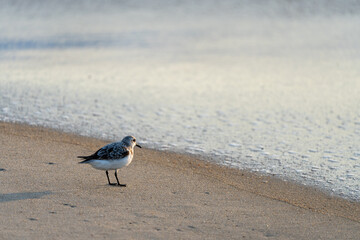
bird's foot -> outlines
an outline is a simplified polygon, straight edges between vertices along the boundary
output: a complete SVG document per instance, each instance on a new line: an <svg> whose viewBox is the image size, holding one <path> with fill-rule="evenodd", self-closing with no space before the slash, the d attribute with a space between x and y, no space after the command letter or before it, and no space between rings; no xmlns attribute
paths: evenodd
<svg viewBox="0 0 360 240"><path fill-rule="evenodd" d="M118 184L119 187L126 187L128 185L124 184Z"/></svg>

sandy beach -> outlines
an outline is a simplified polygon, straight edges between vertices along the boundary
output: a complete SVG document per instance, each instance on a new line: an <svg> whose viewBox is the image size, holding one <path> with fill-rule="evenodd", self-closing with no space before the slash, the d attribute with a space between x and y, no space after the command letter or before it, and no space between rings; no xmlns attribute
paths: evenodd
<svg viewBox="0 0 360 240"><path fill-rule="evenodd" d="M90 154L106 143L105 141L63 133L43 128L1 122L0 127L0 181L1 185L0 198L0 239L153 239L358 239L360 232L360 203L352 202L340 198L332 197L318 190L270 177L218 166L191 156L145 149L136 149L135 158L130 166L120 170L120 181L127 184L126 188L109 186L104 172L96 170L87 165L79 165L76 156ZM114 182L113 172L109 175Z"/></svg>

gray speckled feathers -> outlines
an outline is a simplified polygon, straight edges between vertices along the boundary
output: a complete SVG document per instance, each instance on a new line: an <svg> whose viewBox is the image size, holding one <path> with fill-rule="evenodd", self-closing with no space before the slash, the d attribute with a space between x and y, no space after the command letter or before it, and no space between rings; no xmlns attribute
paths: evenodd
<svg viewBox="0 0 360 240"><path fill-rule="evenodd" d="M122 142L116 142L107 145L100 149L96 152L93 154L89 156L79 156L79 158L81 158L86 159L80 163L96 159L99 160L104 160L119 159L125 157L130 154L129 153L129 149L123 146Z"/></svg>

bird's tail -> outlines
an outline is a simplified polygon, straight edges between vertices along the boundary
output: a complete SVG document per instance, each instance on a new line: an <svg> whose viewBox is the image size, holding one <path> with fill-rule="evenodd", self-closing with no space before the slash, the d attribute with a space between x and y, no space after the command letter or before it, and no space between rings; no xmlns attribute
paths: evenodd
<svg viewBox="0 0 360 240"><path fill-rule="evenodd" d="M79 158L85 159L83 161L79 162L79 164L86 163L90 161L91 160L90 156L76 156Z"/></svg>

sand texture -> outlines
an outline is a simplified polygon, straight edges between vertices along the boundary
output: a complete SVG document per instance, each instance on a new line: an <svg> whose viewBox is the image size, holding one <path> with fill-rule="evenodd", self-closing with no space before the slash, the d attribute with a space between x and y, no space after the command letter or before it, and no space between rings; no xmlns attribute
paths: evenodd
<svg viewBox="0 0 360 240"><path fill-rule="evenodd" d="M318 190L279 180L272 177L265 177L208 163L191 156L136 148L134 160L129 167L120 170L119 175L121 183L127 183L126 189L107 185L105 172L93 169L88 165L79 165L76 156L90 154L106 143L104 141L67 134L47 129L16 124L0 123L0 239L201 239L357 239L360 235L360 204L329 196ZM114 182L113 171L110 176Z"/></svg>

